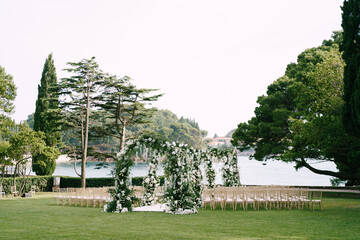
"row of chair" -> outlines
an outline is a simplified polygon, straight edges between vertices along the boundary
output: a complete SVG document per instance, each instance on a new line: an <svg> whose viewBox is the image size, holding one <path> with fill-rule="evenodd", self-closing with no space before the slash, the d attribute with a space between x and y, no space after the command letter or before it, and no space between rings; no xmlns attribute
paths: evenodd
<svg viewBox="0 0 360 240"><path fill-rule="evenodd" d="M62 205L87 206L91 205L94 207L98 206L101 207L107 202L111 201L112 199L109 192L110 187L102 187L100 188L59 188L57 192L55 192L54 198L56 199L57 205L62 204Z"/></svg>
<svg viewBox="0 0 360 240"><path fill-rule="evenodd" d="M210 209L215 209L219 205L224 210L228 205L232 207L233 211L237 209L237 206L241 206L244 210L248 210L249 206L256 211L262 207L268 210L274 208L280 209L284 208L291 209L295 208L300 209L307 207L314 210L315 205L318 204L321 210L322 192L312 191L308 189L283 187L265 186L263 187L217 187L213 189L204 189L203 194L203 207L210 206Z"/></svg>
<svg viewBox="0 0 360 240"><path fill-rule="evenodd" d="M107 202L113 201L109 192L110 187L103 187L101 188L60 188L55 191L54 198L56 199L57 205L62 204L62 205L87 206L87 207L91 205L94 207L98 206L101 207ZM132 197L134 201L135 206L141 206L143 203L144 188L140 186L131 186L132 193ZM155 194L158 200L163 196L164 191L163 187L156 187Z"/></svg>
<svg viewBox="0 0 360 240"><path fill-rule="evenodd" d="M248 210L249 205L252 209L257 210L262 207L268 210L274 208L280 209L284 208L291 209L295 208L300 209L307 207L310 209L314 209L315 205L318 204L321 210L322 192L310 191L309 189L299 188L295 188L267 186L263 187L217 187L213 189L203 189L203 207L206 208L208 204L211 209L215 209L220 205L221 209L225 210L229 205L235 211L239 205L244 210ZM104 187L100 188L61 188L54 194L58 206L61 202L62 205L86 206L101 207L107 202L112 200L111 196L109 192L110 187ZM142 205L144 191L144 187L137 187L133 186L131 190L134 198L136 201L135 205ZM156 196L161 197L165 189L158 187L155 192Z"/></svg>

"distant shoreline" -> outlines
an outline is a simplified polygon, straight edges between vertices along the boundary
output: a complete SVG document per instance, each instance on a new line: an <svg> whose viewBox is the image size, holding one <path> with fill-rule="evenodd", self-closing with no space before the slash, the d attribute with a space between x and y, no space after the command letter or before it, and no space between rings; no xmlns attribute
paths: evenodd
<svg viewBox="0 0 360 240"><path fill-rule="evenodd" d="M69 157L65 154L61 155L60 155L58 159L56 161L57 165L59 163L68 163L72 162L70 157ZM100 162L97 159L90 156L87 157L87 162ZM113 161L105 161L108 162L115 162ZM76 162L78 162L82 159L78 159L78 161Z"/></svg>
<svg viewBox="0 0 360 240"><path fill-rule="evenodd" d="M66 163L70 162L70 158L66 155L64 154L65 155L60 155L58 159L57 158L56 163Z"/></svg>

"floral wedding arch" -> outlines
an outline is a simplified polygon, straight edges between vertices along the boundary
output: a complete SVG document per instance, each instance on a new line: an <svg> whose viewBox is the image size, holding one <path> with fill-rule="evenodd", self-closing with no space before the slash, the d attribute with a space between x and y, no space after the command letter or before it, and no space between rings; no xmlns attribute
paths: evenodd
<svg viewBox="0 0 360 240"><path fill-rule="evenodd" d="M132 211L132 203L129 176L130 172L130 168L139 157L145 157L149 163L149 174L144 180L145 192L143 202L147 205L153 204L156 199L154 193L158 180L156 173L157 165L162 162L165 172L165 190L164 197L170 213L193 213L197 212L196 208L201 206L202 202L203 177L200 167L201 163L205 163L205 175L209 188L215 187L215 171L212 164L214 160L221 161L225 164L222 169L222 174L224 186L236 186L240 185L239 173L237 163L237 155L235 149L224 149L220 150L216 149L204 150L192 148L185 144L174 142L170 143L154 136L143 136L133 141L129 141L121 152L117 154L116 165L113 173L115 178L115 190L112 191L112 201L105 206L104 210L108 212L123 212Z"/></svg>

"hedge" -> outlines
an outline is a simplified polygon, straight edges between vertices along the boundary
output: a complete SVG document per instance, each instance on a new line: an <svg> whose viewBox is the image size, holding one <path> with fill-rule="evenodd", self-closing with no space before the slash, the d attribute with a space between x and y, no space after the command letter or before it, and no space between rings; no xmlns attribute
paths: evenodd
<svg viewBox="0 0 360 240"><path fill-rule="evenodd" d="M31 191L31 186L36 186L36 191L44 191L51 192L53 187L53 178L56 176L30 176L25 178L25 185L22 193ZM86 178L86 187L98 187L115 186L114 178ZM72 187L77 188L81 187L81 178L77 177L70 177L60 176L60 188L67 188ZM4 178L2 190L6 194L11 194L11 186L13 186L13 177ZM132 177L132 185L137 186L142 186L143 181L144 177ZM16 187L19 192L22 183L24 180L22 177L16 177ZM164 176L160 176L160 185L163 186L164 184Z"/></svg>
<svg viewBox="0 0 360 240"><path fill-rule="evenodd" d="M86 181L86 187L100 187L113 186L115 185L114 180L114 178L87 178ZM79 177L61 177L60 180L60 188L66 188L70 187L77 188L81 187L81 178Z"/></svg>
<svg viewBox="0 0 360 240"><path fill-rule="evenodd" d="M86 181L86 187L100 187L113 186L115 185L114 178L87 178ZM78 188L76 187L81 187L81 178L77 177L61 177L60 182L60 187L63 188L73 187ZM144 177L133 177L132 180L132 185L137 186L142 186L143 181ZM163 186L164 184L164 176L160 176L160 185Z"/></svg>
<svg viewBox="0 0 360 240"><path fill-rule="evenodd" d="M26 178L20 177L16 177L16 189L19 191L25 179L25 184L22 192L28 192L31 190L31 186L36 186L36 191L52 191L53 183L53 176L30 176ZM13 181L15 180L11 177L7 177L6 179L5 177L2 186L2 191L6 194L10 194L11 192L11 186L13 186Z"/></svg>

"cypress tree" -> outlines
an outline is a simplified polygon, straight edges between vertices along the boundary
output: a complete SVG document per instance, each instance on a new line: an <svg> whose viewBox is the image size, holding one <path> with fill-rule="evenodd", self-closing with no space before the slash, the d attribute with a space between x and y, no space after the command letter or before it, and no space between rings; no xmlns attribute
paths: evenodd
<svg viewBox="0 0 360 240"><path fill-rule="evenodd" d="M343 97L345 102L343 119L346 130L351 134L360 137L360 0L345 0L342 9L343 13L342 14L343 40L341 45L341 49L343 52L343 58L346 64L344 71L344 93Z"/></svg>
<svg viewBox="0 0 360 240"><path fill-rule="evenodd" d="M58 123L59 111L60 111L59 106L58 94L55 87L57 84L57 77L52 52L46 60L43 69L40 85L38 85L38 97L36 103L36 107L34 115L34 131L41 131L45 133L45 141L47 146L54 147L60 142L60 128ZM56 159L48 159L40 154L33 157L33 171L38 175L51 175L55 171L56 163Z"/></svg>

